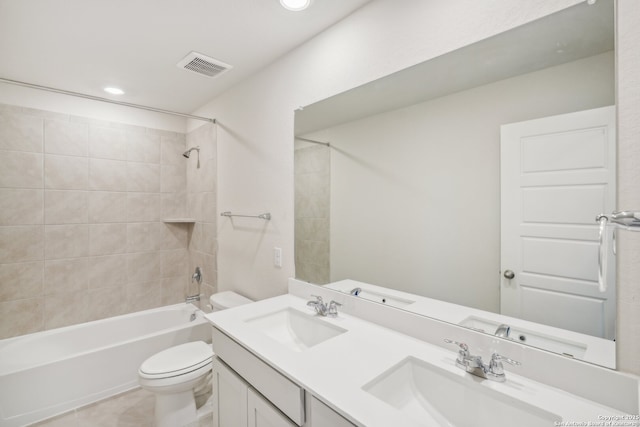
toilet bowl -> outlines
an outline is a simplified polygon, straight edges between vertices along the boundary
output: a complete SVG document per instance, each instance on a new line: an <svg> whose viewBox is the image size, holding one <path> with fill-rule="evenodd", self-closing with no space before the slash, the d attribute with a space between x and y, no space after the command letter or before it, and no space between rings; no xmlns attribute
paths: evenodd
<svg viewBox="0 0 640 427"><path fill-rule="evenodd" d="M211 345L201 341L195 341L171 347L153 355L144 361L141 365L138 372L138 380L141 387L155 394L155 426L160 427L171 427L185 425L196 422L197 418L194 390L201 387L209 380L212 367L213 352ZM253 302L240 295L227 291L210 296L210 301L213 311L217 311Z"/></svg>

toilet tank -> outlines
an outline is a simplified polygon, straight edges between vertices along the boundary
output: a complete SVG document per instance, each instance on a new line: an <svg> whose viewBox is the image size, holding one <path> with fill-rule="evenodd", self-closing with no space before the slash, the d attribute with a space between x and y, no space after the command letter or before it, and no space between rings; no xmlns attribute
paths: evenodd
<svg viewBox="0 0 640 427"><path fill-rule="evenodd" d="M253 302L253 301L243 296L231 291L226 291L222 292L211 295L210 302L213 312L242 305L247 304Z"/></svg>

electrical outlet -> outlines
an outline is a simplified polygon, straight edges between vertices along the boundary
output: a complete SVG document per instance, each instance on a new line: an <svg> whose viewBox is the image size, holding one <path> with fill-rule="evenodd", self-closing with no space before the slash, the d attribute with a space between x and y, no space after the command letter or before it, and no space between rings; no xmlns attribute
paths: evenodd
<svg viewBox="0 0 640 427"><path fill-rule="evenodd" d="M282 249L278 247L274 247L273 250L273 262L275 267L281 268L282 266Z"/></svg>

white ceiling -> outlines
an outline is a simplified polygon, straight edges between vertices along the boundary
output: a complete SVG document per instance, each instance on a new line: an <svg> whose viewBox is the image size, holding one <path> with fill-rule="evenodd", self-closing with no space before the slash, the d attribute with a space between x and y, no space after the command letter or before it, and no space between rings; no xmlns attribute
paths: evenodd
<svg viewBox="0 0 640 427"><path fill-rule="evenodd" d="M0 77L70 91L187 113L193 111L230 87L262 69L281 56L345 17L371 0L314 0L310 8L301 12L291 12L281 7L278 0L0 0ZM175 64L192 51L196 51L231 65L233 69L214 78L209 78L178 68ZM125 95L115 97L102 91L104 86L117 86L126 91Z"/></svg>

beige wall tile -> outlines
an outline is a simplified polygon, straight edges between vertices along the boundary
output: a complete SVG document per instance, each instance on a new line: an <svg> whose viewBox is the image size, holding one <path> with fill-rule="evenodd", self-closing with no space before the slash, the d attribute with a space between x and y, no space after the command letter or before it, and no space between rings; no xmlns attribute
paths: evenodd
<svg viewBox="0 0 640 427"><path fill-rule="evenodd" d="M0 226L0 263L7 263L42 260L44 256L44 241L43 226L39 225L31 226Z"/></svg>
<svg viewBox="0 0 640 427"><path fill-rule="evenodd" d="M34 189L0 189L0 226L5 225L31 225L43 223L43 191Z"/></svg>
<svg viewBox="0 0 640 427"><path fill-rule="evenodd" d="M87 158L81 157L76 157L53 155L45 155L44 167L45 188L50 189L81 190L86 190L88 186L88 165Z"/></svg>
<svg viewBox="0 0 640 427"><path fill-rule="evenodd" d="M35 153L19 152L4 151L0 153L0 182L0 187L17 188L43 188L43 155Z"/></svg>
<svg viewBox="0 0 640 427"><path fill-rule="evenodd" d="M149 252L145 253L135 253L127 255L127 277L129 282L141 282L156 281L161 278L161 254L158 252Z"/></svg>
<svg viewBox="0 0 640 427"><path fill-rule="evenodd" d="M159 222L148 222L144 223L131 223L127 224L127 252L145 252L158 250L162 248L162 234L163 224Z"/></svg>
<svg viewBox="0 0 640 427"><path fill-rule="evenodd" d="M160 193L127 193L127 222L161 221L161 202Z"/></svg>
<svg viewBox="0 0 640 427"><path fill-rule="evenodd" d="M45 190L44 216L46 224L76 224L87 223L88 219L88 193L85 191L59 190Z"/></svg>
<svg viewBox="0 0 640 427"><path fill-rule="evenodd" d="M127 133L126 138L127 160L135 162L153 163L158 164L160 163L160 137L161 136L147 133Z"/></svg>
<svg viewBox="0 0 640 427"><path fill-rule="evenodd" d="M88 321L97 320L124 314L128 312L127 295L125 286L100 288L88 291L87 307L88 311Z"/></svg>
<svg viewBox="0 0 640 427"><path fill-rule="evenodd" d="M188 238L190 225L186 224L163 224L164 226L162 234L161 248L165 250L186 248L188 243Z"/></svg>
<svg viewBox="0 0 640 427"><path fill-rule="evenodd" d="M163 278L174 277L190 277L188 268L189 266L189 255L187 249L179 249L177 250L161 251L161 275Z"/></svg>
<svg viewBox="0 0 640 427"><path fill-rule="evenodd" d="M27 334L43 330L44 326L43 310L44 306L44 297L35 297L37 298L24 299L0 303L0 339Z"/></svg>
<svg viewBox="0 0 640 427"><path fill-rule="evenodd" d="M60 292L46 296L44 306L45 329L48 330L69 325L86 322L88 319L88 305L87 290L80 292Z"/></svg>
<svg viewBox="0 0 640 427"><path fill-rule="evenodd" d="M120 160L126 160L127 154L127 148L124 130L116 128L101 127L92 124L89 129L89 156L93 158Z"/></svg>
<svg viewBox="0 0 640 427"><path fill-rule="evenodd" d="M156 164L139 163L129 162L127 164L127 191L146 192L160 192L160 166Z"/></svg>
<svg viewBox="0 0 640 427"><path fill-rule="evenodd" d="M86 257L89 253L89 229L87 224L77 224L75 225L45 225L45 259L49 260L56 259Z"/></svg>
<svg viewBox="0 0 640 427"><path fill-rule="evenodd" d="M53 260L49 260L45 261L44 270L44 295L49 295L61 292L79 292L87 289L88 280L89 264L88 258L75 258L77 259Z"/></svg>
<svg viewBox="0 0 640 427"><path fill-rule="evenodd" d="M190 225L167 226L161 222L163 217L185 217L187 207L185 143L185 135L34 110L26 113L24 108L0 108L0 305L0 334L7 336L53 328L157 306L163 303L162 278L188 279L189 254L186 250ZM171 291L182 287L169 280L164 285L164 300L183 300L182 292ZM160 163L164 154L167 166L163 184ZM162 184L166 193L161 193Z"/></svg>
<svg viewBox="0 0 640 427"><path fill-rule="evenodd" d="M122 254L112 255L89 258L89 289L94 289L104 287L110 287L119 286L127 283L127 255Z"/></svg>
<svg viewBox="0 0 640 427"><path fill-rule="evenodd" d="M216 214L217 211L216 194L215 192L205 192L201 194L202 201L201 210L201 220L204 222L217 223L218 218Z"/></svg>
<svg viewBox="0 0 640 427"><path fill-rule="evenodd" d="M295 222L295 235L300 237L304 240L323 241L329 241L329 218L297 218Z"/></svg>
<svg viewBox="0 0 640 427"><path fill-rule="evenodd" d="M127 287L127 300L130 311L138 311L158 307L162 305L162 300L161 285L160 281L152 281L148 282L141 282L129 283Z"/></svg>
<svg viewBox="0 0 640 427"><path fill-rule="evenodd" d="M43 285L43 261L36 261L36 262L0 264L0 302L37 297L42 295Z"/></svg>
<svg viewBox="0 0 640 427"><path fill-rule="evenodd" d="M88 152L88 125L83 123L46 119L44 126L44 147L45 153L75 156L82 156L86 157Z"/></svg>
<svg viewBox="0 0 640 427"><path fill-rule="evenodd" d="M186 149L191 147L186 147L186 144L184 140L179 140L175 138L167 137L162 136L161 141L161 164L166 165L178 165L186 163L187 159L185 159L182 155ZM197 157L193 152L194 156L192 157Z"/></svg>
<svg viewBox="0 0 640 427"><path fill-rule="evenodd" d="M127 163L123 161L96 159L90 159L89 164L89 189L93 190L112 191L127 191Z"/></svg>
<svg viewBox="0 0 640 427"><path fill-rule="evenodd" d="M89 247L89 254L92 256L107 255L125 253L127 245L127 225L123 223L124 224L91 224L89 227L89 234L90 238Z"/></svg>
<svg viewBox="0 0 640 427"><path fill-rule="evenodd" d="M176 193L161 193L161 218L178 218L188 216L187 211L187 206L186 202L187 198L187 193L183 191Z"/></svg>
<svg viewBox="0 0 640 427"><path fill-rule="evenodd" d="M192 163L188 163L186 167L187 173L187 181L189 190L193 192L211 192L215 191L216 177L215 168L211 166L212 161L203 161L201 158L201 167L197 169L195 161Z"/></svg>
<svg viewBox="0 0 640 427"><path fill-rule="evenodd" d="M44 122L43 118L24 114L0 113L0 150L24 151L41 153L43 150L43 132Z"/></svg>
<svg viewBox="0 0 640 427"><path fill-rule="evenodd" d="M206 253L210 254L215 255L216 251L216 225L212 223L201 223L202 228L201 233L202 243L201 250Z"/></svg>
<svg viewBox="0 0 640 427"><path fill-rule="evenodd" d="M89 193L89 223L102 223L127 222L127 193L123 192L113 192L93 191Z"/></svg>
<svg viewBox="0 0 640 427"><path fill-rule="evenodd" d="M186 293L187 280L183 278L179 278L169 278L161 279L162 299L162 304L167 305L179 303L185 301Z"/></svg>
<svg viewBox="0 0 640 427"><path fill-rule="evenodd" d="M161 165L161 192L165 193L170 192L179 192L184 190L187 186L186 169L184 164L180 165Z"/></svg>

